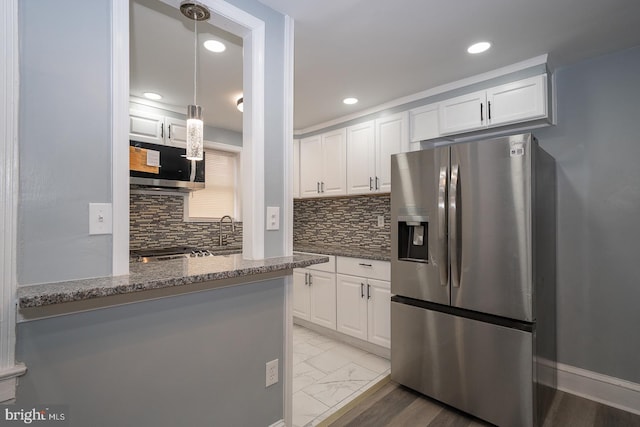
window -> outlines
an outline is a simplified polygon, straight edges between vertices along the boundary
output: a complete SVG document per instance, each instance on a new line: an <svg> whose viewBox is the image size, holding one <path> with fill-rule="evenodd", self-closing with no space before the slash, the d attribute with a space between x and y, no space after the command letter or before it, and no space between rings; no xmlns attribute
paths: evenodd
<svg viewBox="0 0 640 427"><path fill-rule="evenodd" d="M189 221L210 220L218 219L225 215L229 215L236 221L241 220L240 201L240 148L221 144L215 144L215 149L206 147L214 144L205 143L205 189L191 192L186 198L185 209L185 220Z"/></svg>

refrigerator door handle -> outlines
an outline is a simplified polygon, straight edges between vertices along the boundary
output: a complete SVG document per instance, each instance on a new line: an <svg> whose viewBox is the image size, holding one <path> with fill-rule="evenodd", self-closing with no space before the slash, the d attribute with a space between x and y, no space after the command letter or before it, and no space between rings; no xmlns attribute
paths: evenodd
<svg viewBox="0 0 640 427"><path fill-rule="evenodd" d="M441 243L440 252L440 261L439 259L440 266L439 270L440 274L440 282L442 286L447 286L449 278L448 275L448 262L447 264L448 250L446 228L446 211L447 173L447 167L442 167L440 170L438 198L438 238Z"/></svg>
<svg viewBox="0 0 640 427"><path fill-rule="evenodd" d="M459 207L457 202L458 196L459 172L459 165L452 165L451 178L449 190L449 234L451 253L451 264L452 286L456 287L460 287L460 278L458 254L459 249L457 246L458 239L457 220L458 211Z"/></svg>

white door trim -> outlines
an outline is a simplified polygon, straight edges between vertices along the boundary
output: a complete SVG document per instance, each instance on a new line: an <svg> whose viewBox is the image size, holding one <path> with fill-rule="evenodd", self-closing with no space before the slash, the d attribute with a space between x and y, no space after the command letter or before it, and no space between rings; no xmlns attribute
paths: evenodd
<svg viewBox="0 0 640 427"><path fill-rule="evenodd" d="M15 378L25 372L25 366L15 363L16 294L17 282L17 219L19 174L18 139L19 84L18 13L18 0L7 0L0 3L0 58L3 65L0 71L0 129L2 135L0 139L0 198L0 374L0 402L15 398Z"/></svg>
<svg viewBox="0 0 640 427"><path fill-rule="evenodd" d="M111 89L112 169L112 216L113 220L112 249L112 275L127 275L129 271L129 150L127 142L129 137L129 0L111 0Z"/></svg>
<svg viewBox="0 0 640 427"><path fill-rule="evenodd" d="M285 205L283 223L284 237L284 255L288 256L293 254L293 161L293 112L294 72L294 20L290 17L285 15L284 44L284 97L283 114L284 118L283 131L285 144L284 151L285 162L284 173L284 201ZM289 426L293 425L293 313L292 309L293 299L293 276L288 276L285 282L285 286L284 365L284 424Z"/></svg>

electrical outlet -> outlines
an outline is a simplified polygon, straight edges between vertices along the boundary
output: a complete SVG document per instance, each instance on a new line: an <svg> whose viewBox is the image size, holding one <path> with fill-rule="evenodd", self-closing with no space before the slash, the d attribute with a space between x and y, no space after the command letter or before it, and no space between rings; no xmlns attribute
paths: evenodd
<svg viewBox="0 0 640 427"><path fill-rule="evenodd" d="M276 359L266 363L266 388L278 382L278 359Z"/></svg>
<svg viewBox="0 0 640 427"><path fill-rule="evenodd" d="M384 227L384 217L383 215L379 215L378 217L377 215L377 226L380 228Z"/></svg>

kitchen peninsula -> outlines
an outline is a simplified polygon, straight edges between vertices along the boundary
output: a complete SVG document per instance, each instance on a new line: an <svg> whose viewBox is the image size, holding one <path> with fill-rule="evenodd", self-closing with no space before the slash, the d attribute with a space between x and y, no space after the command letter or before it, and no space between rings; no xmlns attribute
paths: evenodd
<svg viewBox="0 0 640 427"><path fill-rule="evenodd" d="M126 296L128 302L163 296L230 286L235 286L289 274L293 268L305 267L329 261L326 257L303 254L259 260L244 260L241 254L204 257L187 257L155 262L131 262L129 275L87 279L55 283L23 286L18 289L18 306L22 315L36 314L34 309L43 308L58 304L87 302L96 299L120 296ZM105 305L99 301L94 301L98 306ZM113 300L113 304L125 301Z"/></svg>

